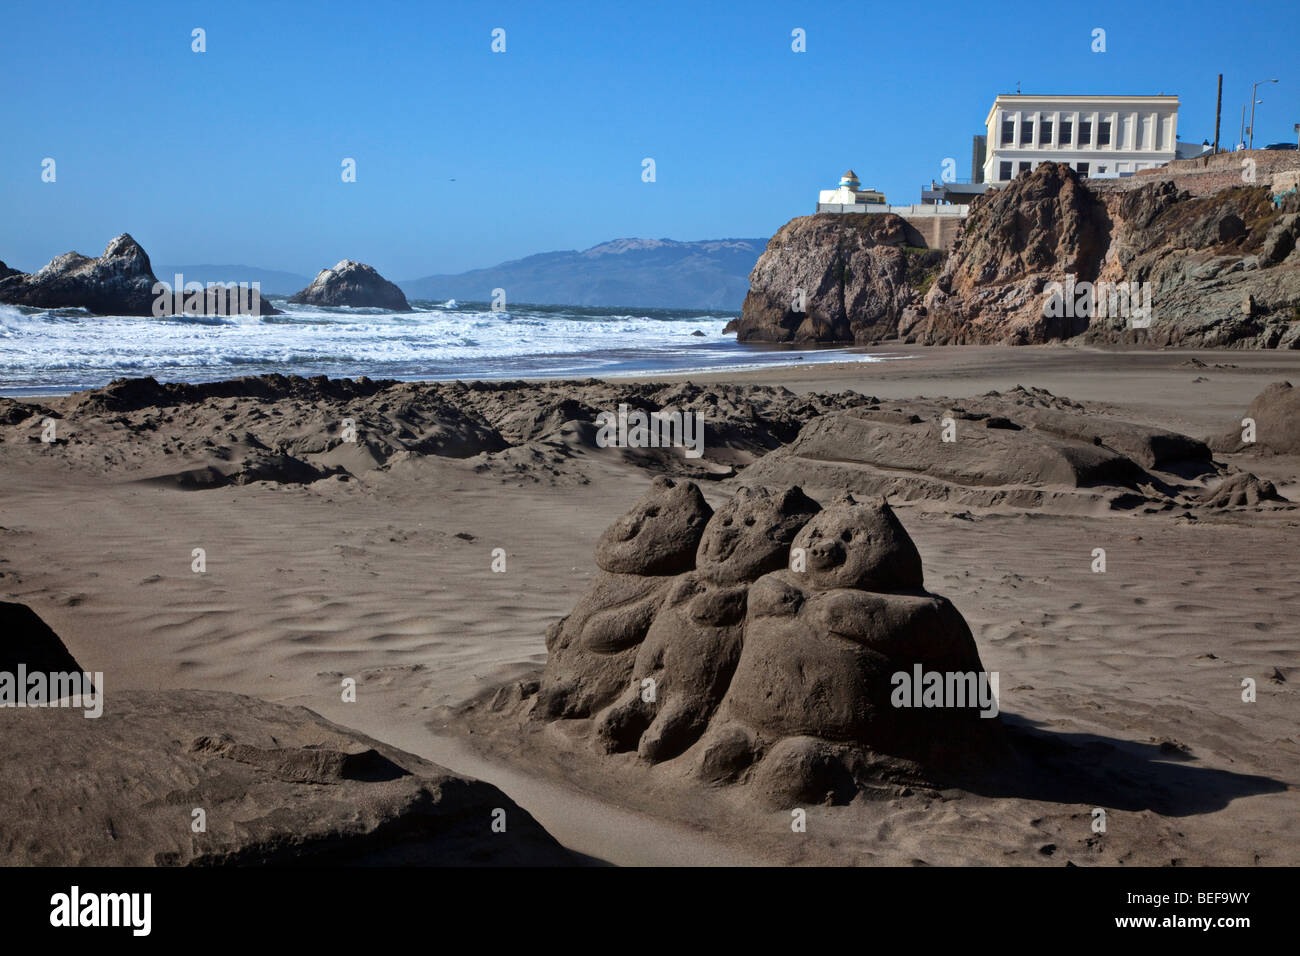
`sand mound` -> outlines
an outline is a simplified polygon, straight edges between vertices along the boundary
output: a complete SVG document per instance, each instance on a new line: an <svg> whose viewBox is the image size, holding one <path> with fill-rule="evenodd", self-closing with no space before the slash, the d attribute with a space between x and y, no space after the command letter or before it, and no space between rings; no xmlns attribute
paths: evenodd
<svg viewBox="0 0 1300 956"><path fill-rule="evenodd" d="M0 398L0 441L11 451L53 457L92 472L125 472L141 479L158 479L190 490L263 481L302 485L337 475L360 478L432 457L466 460L475 473L513 482L582 483L590 479L582 458L613 460L658 473L714 480L723 478L793 438L807 421L827 411L855 407L871 401L858 393L797 395L788 389L763 386L615 383L594 380L546 383L482 382L413 383L269 375L198 384L161 383L152 378L118 380L105 387L52 399L43 407ZM684 447L603 447L598 441L600 416L622 411L683 413L703 425L701 457L686 457ZM47 417L57 420L56 439L50 443L41 426Z"/></svg>
<svg viewBox="0 0 1300 956"><path fill-rule="evenodd" d="M1211 444L1215 451L1230 453L1251 452L1264 452L1276 454L1300 454L1300 392L1288 382L1270 383L1251 403L1244 417L1255 422L1255 442L1243 441L1244 427L1238 424L1217 438L1211 439Z"/></svg>
<svg viewBox="0 0 1300 956"><path fill-rule="evenodd" d="M964 506L1079 509L1089 507L1169 506L1180 499L1179 478L1214 471L1209 448L1201 441L1167 430L1083 414L1082 407L1039 390L1019 388L959 402L919 399L897 406L878 403L825 414L811 421L790 444L764 457L740 476L741 483L775 485L797 480L821 492L896 496L905 500L932 499Z"/></svg>
<svg viewBox="0 0 1300 956"><path fill-rule="evenodd" d="M1231 476L1221 483L1217 488L1203 496L1200 503L1203 507L1220 509L1229 508L1251 507L1266 502L1283 502L1287 500L1280 495L1272 482L1247 472L1243 472Z"/></svg>
<svg viewBox="0 0 1300 956"><path fill-rule="evenodd" d="M606 752L635 751L652 764L682 756L695 775L712 784L745 783L771 803L844 798L884 776L918 779L956 765L995 738L997 721L981 719L973 691L969 700L920 704L920 688L895 699L903 685L935 672L978 683L983 670L970 630L950 602L922 590L922 566L916 547L884 500L865 505L845 495L824 511L797 487L779 493L747 487L703 524L698 488L660 478L645 498L602 537L597 560L606 570L575 609L546 635L550 655L530 711L536 719L587 718L595 745ZM599 556L608 539L635 541L673 542L671 576L644 570L614 574Z"/></svg>
<svg viewBox="0 0 1300 956"><path fill-rule="evenodd" d="M341 863L345 864L532 865L572 864L573 858L523 810L493 786L453 774L439 766L329 722L305 708L291 708L229 693L189 691L149 692L108 690L99 717L86 717L89 707L0 707L0 865L102 866ZM58 637L25 605L0 603L0 630L6 637L0 656L0 671L67 672L82 670ZM505 832L493 830L493 813L504 810ZM195 833L195 809L203 811L204 828Z"/></svg>
<svg viewBox="0 0 1300 956"><path fill-rule="evenodd" d="M81 709L60 707L0 708L0 864L70 866L283 864L566 865L574 859L523 810L493 786L464 777L329 722L303 708L289 708L234 694L191 691L110 693L100 717L87 720ZM505 832L492 829L496 810L504 811ZM203 829L195 833L196 810L202 810Z"/></svg>

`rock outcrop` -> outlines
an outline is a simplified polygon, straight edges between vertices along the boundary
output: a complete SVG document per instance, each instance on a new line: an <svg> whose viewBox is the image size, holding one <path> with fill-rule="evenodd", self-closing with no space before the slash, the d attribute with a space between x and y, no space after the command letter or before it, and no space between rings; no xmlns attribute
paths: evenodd
<svg viewBox="0 0 1300 956"><path fill-rule="evenodd" d="M982 718L977 700L920 707L899 689L924 672L969 676L972 688L987 680L971 632L952 604L924 590L920 554L884 500L862 504L846 494L824 510L799 489L745 488L711 516L696 486L660 478L638 505L607 532L596 552L602 575L572 613L547 633L548 661L528 712L544 722L568 718L590 720L592 744L607 752L635 751L652 765L680 757L708 784L747 784L768 804L845 799L882 778L897 780L941 775L996 742L997 721ZM656 559L644 566L610 565L609 541L636 543L643 538Z"/></svg>
<svg viewBox="0 0 1300 956"><path fill-rule="evenodd" d="M928 284L944 262L944 252L924 248L924 240L906 221L895 215L848 215L821 214L793 219L773 236L753 270L741 317L726 326L740 341L793 343L872 342L895 336L900 317L910 305L919 304Z"/></svg>
<svg viewBox="0 0 1300 956"><path fill-rule="evenodd" d="M1105 248L1107 228L1105 207L1066 165L1045 163L1030 175L1016 179L1004 189L975 201L953 252L925 299L925 308L899 329L901 337L948 344L995 341L1019 344L1068 337L1086 329L1086 318L1044 318L1042 290L1049 277L1073 274L1081 281L1096 279Z"/></svg>
<svg viewBox="0 0 1300 956"><path fill-rule="evenodd" d="M1261 162L1258 181L1244 182L1241 166L1212 173L1175 167L1124 180L1085 180L1064 164L1047 163L976 199L950 254L909 249L905 223L890 215L821 215L794 219L777 232L751 275L751 291L740 318L728 326L742 341L867 343L894 338L918 344L1034 344L1071 339L1087 342L1165 346L1263 348L1300 348L1300 199L1292 195L1275 205L1271 180L1287 175L1280 165L1294 160ZM801 288L805 292L807 313L797 312L793 305Z"/></svg>
<svg viewBox="0 0 1300 956"><path fill-rule="evenodd" d="M383 278L372 266L351 260L342 260L332 268L321 270L309 286L289 298L290 303L324 306L342 306L385 309L395 311L410 311L405 295L398 286Z"/></svg>
<svg viewBox="0 0 1300 956"><path fill-rule="evenodd" d="M899 331L903 338L929 344L999 343L1024 344L1078 337L1080 341L1165 346L1264 348L1300 346L1300 255L1294 252L1300 214L1273 206L1268 185L1236 185L1208 195L1192 195L1173 178L1116 191L1084 181L1064 164L1046 164L975 203L953 254L925 299L924 313ZM1055 296L1049 282L1064 287Z"/></svg>
<svg viewBox="0 0 1300 956"><path fill-rule="evenodd" d="M12 272L6 277L0 269L0 302L42 308L80 308L97 315L147 316L180 314L188 312L206 315L229 315L240 311L237 298L223 290L209 289L187 309L184 295L161 297L155 290L158 283L145 250L127 233L111 240L102 256L94 258L71 252L58 256L37 272L30 274ZM270 303L255 299L249 294L244 310L259 315L280 314Z"/></svg>
<svg viewBox="0 0 1300 956"><path fill-rule="evenodd" d="M470 779L325 720L304 707L291 708L235 694L193 691L112 691L104 693L102 713L90 719L76 706L0 707L0 864L11 866L272 865L332 864L381 865L571 865L575 860L530 815L494 786ZM15 653L30 669L80 670L57 637L24 605L0 605L0 625L7 625L1 668ZM195 810L202 810L204 829L195 832ZM492 828L504 812L505 832Z"/></svg>

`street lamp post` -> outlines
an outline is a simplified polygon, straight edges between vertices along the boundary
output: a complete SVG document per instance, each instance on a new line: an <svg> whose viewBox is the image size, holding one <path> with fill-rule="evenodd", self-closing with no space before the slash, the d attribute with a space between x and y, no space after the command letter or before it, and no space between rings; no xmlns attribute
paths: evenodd
<svg viewBox="0 0 1300 956"><path fill-rule="evenodd" d="M1253 149L1254 120L1255 116L1255 106L1258 101L1255 99L1258 86L1267 82L1276 83L1279 81L1275 78L1269 80L1256 82L1252 87L1251 108L1250 136L1249 145Z"/></svg>

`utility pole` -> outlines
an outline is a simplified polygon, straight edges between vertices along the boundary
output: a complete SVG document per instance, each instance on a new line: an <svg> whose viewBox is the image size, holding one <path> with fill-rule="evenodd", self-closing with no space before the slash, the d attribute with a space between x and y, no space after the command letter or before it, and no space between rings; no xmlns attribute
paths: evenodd
<svg viewBox="0 0 1300 956"><path fill-rule="evenodd" d="M1238 141L1239 145L1244 145L1245 137L1245 112L1246 108L1243 104L1242 110L1241 133Z"/></svg>
<svg viewBox="0 0 1300 956"><path fill-rule="evenodd" d="M1216 101L1216 112L1215 135L1213 154L1217 155L1219 149L1222 96L1223 74L1219 72L1218 77L1218 89Z"/></svg>
<svg viewBox="0 0 1300 956"><path fill-rule="evenodd" d="M1256 97L1257 86L1267 82L1276 83L1279 81L1276 78L1264 81L1259 81L1252 86L1251 106L1250 137L1249 148L1253 148L1253 139L1254 129L1255 107L1257 102Z"/></svg>

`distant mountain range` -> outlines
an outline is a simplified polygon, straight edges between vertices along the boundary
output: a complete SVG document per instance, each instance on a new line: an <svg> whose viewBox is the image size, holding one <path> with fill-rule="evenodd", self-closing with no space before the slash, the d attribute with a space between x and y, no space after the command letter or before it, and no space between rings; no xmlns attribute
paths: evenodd
<svg viewBox="0 0 1300 956"><path fill-rule="evenodd" d="M663 239L618 239L581 251L548 252L454 275L436 275L396 282L409 299L489 302L496 288L505 289L506 302L581 306L739 310L748 290L748 276L766 245L767 239L728 239L685 242ZM182 274L186 282L259 282L262 294L289 296L307 287L313 277L248 266L203 264L199 265L154 265L154 274L170 284L175 273ZM341 250L340 254L356 255L355 251Z"/></svg>
<svg viewBox="0 0 1300 956"><path fill-rule="evenodd" d="M259 291L265 295L291 295L307 287L313 278L292 273L241 265L164 265L154 264L152 268L155 276L161 281L173 284L175 274L182 274L185 282L199 282L205 284L209 282L260 282Z"/></svg>
<svg viewBox="0 0 1300 956"><path fill-rule="evenodd" d="M738 311L748 290L748 276L767 243L765 239L729 239L682 242L664 239L618 239L581 251L548 252L456 275L437 275L397 282L409 299L490 301L493 289L504 288L507 302L587 306L627 306L647 308L695 308Z"/></svg>

